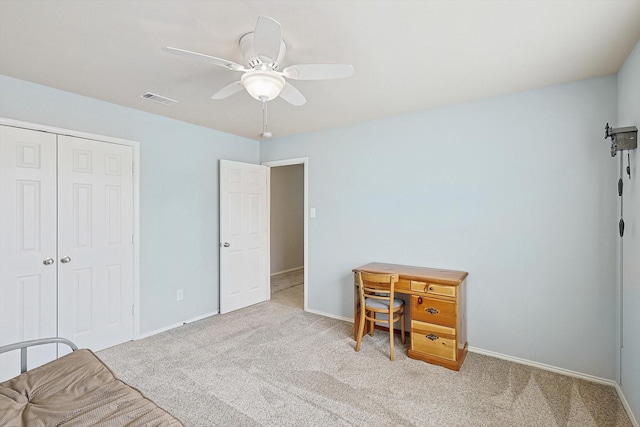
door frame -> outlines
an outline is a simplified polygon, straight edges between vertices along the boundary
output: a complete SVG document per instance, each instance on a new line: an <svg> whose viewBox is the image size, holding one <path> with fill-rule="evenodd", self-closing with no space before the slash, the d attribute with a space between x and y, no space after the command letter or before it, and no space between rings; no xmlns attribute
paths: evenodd
<svg viewBox="0 0 640 427"><path fill-rule="evenodd" d="M132 147L133 153L133 259L133 279L134 293L133 297L134 329L131 336L135 340L139 338L140 334L140 255L140 171L140 143L137 141L128 140L90 133L54 127L40 124L21 121L0 117L0 125L39 131L61 135L64 135L102 142L118 144Z"/></svg>
<svg viewBox="0 0 640 427"><path fill-rule="evenodd" d="M303 296L304 302L303 307L304 311L308 311L309 268L308 267L309 252L308 247L308 222L309 218L308 197L308 176L309 162L308 157L302 157L298 158L294 158L262 162L261 164L268 167L269 171L267 175L267 260L269 268L269 276L271 275L270 264L270 252L271 230L270 226L271 206L271 179L270 168L275 167L303 164L303 198L304 212L303 217L304 221L303 230L303 239L304 257L303 261L304 273ZM270 297L270 282L269 284L269 299Z"/></svg>

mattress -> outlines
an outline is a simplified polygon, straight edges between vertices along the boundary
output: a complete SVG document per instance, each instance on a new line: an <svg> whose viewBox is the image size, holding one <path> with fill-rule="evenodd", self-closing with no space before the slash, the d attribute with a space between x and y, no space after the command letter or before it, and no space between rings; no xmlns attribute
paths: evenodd
<svg viewBox="0 0 640 427"><path fill-rule="evenodd" d="M84 349L73 352L37 368L28 371L10 380L0 383L0 426L117 426L184 426L178 420L144 396L137 390L118 380L107 366L91 350Z"/></svg>

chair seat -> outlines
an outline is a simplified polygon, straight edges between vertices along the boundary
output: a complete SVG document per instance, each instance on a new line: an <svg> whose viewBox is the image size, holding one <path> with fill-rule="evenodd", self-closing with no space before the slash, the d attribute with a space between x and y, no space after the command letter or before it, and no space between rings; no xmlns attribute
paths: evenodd
<svg viewBox="0 0 640 427"><path fill-rule="evenodd" d="M365 301L365 306L367 307L383 309L388 309L389 307L389 303L388 301L373 299L375 298L366 298ZM403 300L398 298L394 298L394 308L398 308L404 304Z"/></svg>
<svg viewBox="0 0 640 427"><path fill-rule="evenodd" d="M405 304L403 299L393 298L395 285L398 281L400 276L396 273L390 274L381 274L358 271L358 298L355 309L359 312L359 321L355 351L360 351L365 325L367 323L367 331L370 336L374 336L375 323L386 323L389 327L390 358L393 362L395 357L394 348L395 333L394 326L395 322L400 322L401 342L405 344ZM389 314L386 319L378 319L376 314Z"/></svg>

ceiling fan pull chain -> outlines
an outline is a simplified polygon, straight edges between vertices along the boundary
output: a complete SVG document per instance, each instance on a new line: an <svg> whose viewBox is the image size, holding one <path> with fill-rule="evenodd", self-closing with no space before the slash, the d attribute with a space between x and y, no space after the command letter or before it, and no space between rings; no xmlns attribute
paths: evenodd
<svg viewBox="0 0 640 427"><path fill-rule="evenodd" d="M623 217L623 182L622 178L623 174L623 156L620 156L620 170L618 184L618 191L620 198L620 211L619 230L619 234L621 238L624 236L625 223Z"/></svg>
<svg viewBox="0 0 640 427"><path fill-rule="evenodd" d="M266 101L264 100L262 100L263 120L263 134L266 132L267 128L267 110Z"/></svg>
<svg viewBox="0 0 640 427"><path fill-rule="evenodd" d="M262 99L263 109L263 131L261 135L264 138L269 138L273 135L268 131L267 106L267 99L265 98L266 99Z"/></svg>

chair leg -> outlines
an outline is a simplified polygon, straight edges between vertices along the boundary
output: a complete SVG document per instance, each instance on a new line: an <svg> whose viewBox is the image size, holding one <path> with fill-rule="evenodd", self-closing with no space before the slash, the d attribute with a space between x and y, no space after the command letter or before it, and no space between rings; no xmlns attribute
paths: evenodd
<svg viewBox="0 0 640 427"><path fill-rule="evenodd" d="M374 336L375 326L375 320L371 320L369 322L369 327L370 331L369 332L370 336ZM376 318L376 313L372 311L371 313L371 317L374 319Z"/></svg>
<svg viewBox="0 0 640 427"><path fill-rule="evenodd" d="M405 320L404 307L401 312L400 320L401 324L401 341L404 346L405 342Z"/></svg>
<svg viewBox="0 0 640 427"><path fill-rule="evenodd" d="M360 318L358 330L356 346L355 350L356 352L360 351L361 345L362 340L364 332L365 316L365 308L366 307L362 306L360 312Z"/></svg>
<svg viewBox="0 0 640 427"><path fill-rule="evenodd" d="M394 348L394 337L393 318L393 314L391 311L390 316L389 328L390 344L390 361L394 361L395 357Z"/></svg>

